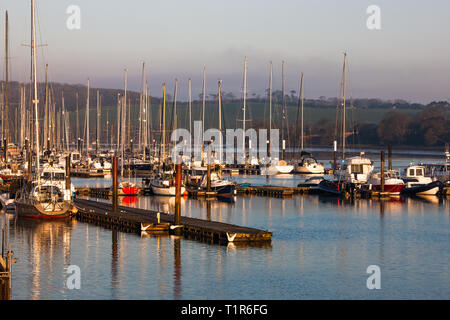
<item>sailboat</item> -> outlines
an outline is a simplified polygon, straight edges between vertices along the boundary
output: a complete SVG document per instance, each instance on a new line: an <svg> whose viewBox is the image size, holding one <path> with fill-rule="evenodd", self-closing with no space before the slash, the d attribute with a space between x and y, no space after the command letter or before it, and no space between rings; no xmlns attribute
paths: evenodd
<svg viewBox="0 0 450 320"><path fill-rule="evenodd" d="M301 147L300 160L295 163L295 172L302 174L323 174L325 171L324 165L320 163L313 157L311 153L304 151L304 100L304 76L302 72L301 77L299 102L300 100L299 106L301 106ZM298 111L297 113L297 120L298 118Z"/></svg>
<svg viewBox="0 0 450 320"><path fill-rule="evenodd" d="M32 66L33 100L35 116L35 138L36 158L35 169L36 179L32 179L32 157L31 152L27 152L28 160L28 181L24 185L21 190L17 192L15 201L16 211L19 216L38 219L53 219L68 218L73 207L70 191L60 188L59 183L51 179L41 179L40 175L40 162L39 158L40 154L39 137L38 108L37 80L36 69L36 55L35 32L35 11L34 0L31 3L32 35L31 44Z"/></svg>
<svg viewBox="0 0 450 320"><path fill-rule="evenodd" d="M125 85L123 101L122 108L122 115L123 113L122 122L122 148L121 167L122 165L121 173L121 177L122 181L119 184L118 188L118 192L121 197L122 195L129 196L135 196L139 194L139 189L134 182L130 181L130 173L128 176L128 181L124 181L123 179L124 161L125 163L124 155L125 137L126 121L127 107L126 102L127 102L126 98L127 92L127 69L125 69ZM129 170L129 160L128 158L128 172ZM127 121L130 121L129 116ZM130 123L127 124L130 126Z"/></svg>
<svg viewBox="0 0 450 320"><path fill-rule="evenodd" d="M150 185L152 193L156 195L169 196L175 196L176 194L173 171L165 171L162 167L160 172L155 178L151 180ZM163 120L162 122L161 151L161 164L164 168L165 148L165 123L166 87L164 82L163 87L163 95L162 116ZM174 125L176 122L176 105L174 99ZM184 193L185 189L182 185L181 189L181 193ZM174 98L176 100L176 88Z"/></svg>
<svg viewBox="0 0 450 320"><path fill-rule="evenodd" d="M260 174L263 175L290 174L294 170L294 166L287 163L284 159L280 160L277 158L272 158L268 156L269 163L260 167ZM269 91L269 138L272 127L272 62L270 62L270 68ZM283 98L284 96L284 60L283 62L282 74L283 82ZM283 139L283 150L284 148L284 141ZM270 145L269 148L270 151Z"/></svg>

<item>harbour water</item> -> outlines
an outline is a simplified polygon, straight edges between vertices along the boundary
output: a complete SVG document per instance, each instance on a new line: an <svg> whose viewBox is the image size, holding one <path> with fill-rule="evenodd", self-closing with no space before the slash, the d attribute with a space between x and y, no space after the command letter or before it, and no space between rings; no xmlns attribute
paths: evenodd
<svg viewBox="0 0 450 320"><path fill-rule="evenodd" d="M21 219L12 214L0 214L0 220L8 219L11 245L18 262L13 266L12 299L446 299L450 299L450 198L427 197L421 198L401 197L385 200L357 199L353 201L315 195L301 195L285 198L238 195L233 202L210 201L182 198L181 214L273 231L272 242L266 245L217 245L166 235L161 236L125 233L73 220L65 222L40 222ZM122 198L121 204L173 213L174 198L146 196ZM303 178L289 175L280 177L246 176L232 177L238 182L248 182L257 184L294 185ZM367 268L372 265L380 266L381 273L381 290L368 290L366 283L368 277ZM81 273L81 289L69 289L67 285L69 264L79 266ZM72 179L76 186L109 185L110 179ZM405 161L395 163L402 166Z"/></svg>

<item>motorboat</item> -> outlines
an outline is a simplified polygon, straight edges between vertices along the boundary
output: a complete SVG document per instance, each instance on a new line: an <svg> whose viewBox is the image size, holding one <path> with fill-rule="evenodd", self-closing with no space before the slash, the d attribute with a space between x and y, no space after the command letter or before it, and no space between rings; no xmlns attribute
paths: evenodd
<svg viewBox="0 0 450 320"><path fill-rule="evenodd" d="M305 180L305 181L298 184L297 187L308 187L312 190L318 190L318 185L325 179L324 176L312 176Z"/></svg>
<svg viewBox="0 0 450 320"><path fill-rule="evenodd" d="M294 169L296 173L305 174L322 174L325 172L325 168L323 164L318 162L317 161L312 155L311 153L305 152L303 151L301 155L301 159L296 162L294 166L295 166L295 169Z"/></svg>
<svg viewBox="0 0 450 320"><path fill-rule="evenodd" d="M151 188L152 192L154 195L165 196L176 196L176 191L175 178L173 177L173 173L164 173L155 178L151 181ZM185 190L185 188L182 184L181 189L181 194L184 194Z"/></svg>
<svg viewBox="0 0 450 320"><path fill-rule="evenodd" d="M140 190L139 189L134 182L128 181L123 181L119 183L118 190L118 195L121 196L134 196L138 195Z"/></svg>
<svg viewBox="0 0 450 320"><path fill-rule="evenodd" d="M403 179L406 185L404 189L403 188L403 193L407 194L422 195L436 195L439 191L442 186L442 182L438 181L434 181L431 177L425 175L426 166L418 165L411 165L404 170Z"/></svg>
<svg viewBox="0 0 450 320"><path fill-rule="evenodd" d="M400 177L398 171L393 170L389 170L384 173L384 191L394 195L397 195L401 193L405 186L404 181ZM381 172L373 172L369 176L366 186L369 190L377 191L381 191Z"/></svg>
<svg viewBox="0 0 450 320"><path fill-rule="evenodd" d="M344 160L343 164L338 172L337 171L338 180L354 184L366 184L370 175L374 168L372 160L366 157L365 156L364 152L361 152L360 156L351 157Z"/></svg>
<svg viewBox="0 0 450 320"><path fill-rule="evenodd" d="M294 166L290 164L283 160L274 159L268 164L260 167L260 175L264 175L288 174L290 173L294 170Z"/></svg>

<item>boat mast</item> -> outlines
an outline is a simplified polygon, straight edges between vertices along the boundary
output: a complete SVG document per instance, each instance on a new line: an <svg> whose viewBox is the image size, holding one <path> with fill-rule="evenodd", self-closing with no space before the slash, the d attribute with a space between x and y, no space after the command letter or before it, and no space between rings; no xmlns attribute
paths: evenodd
<svg viewBox="0 0 450 320"><path fill-rule="evenodd" d="M272 61L270 61L270 68L269 87L269 140L268 138L269 144L268 153L268 157L270 157L270 149L271 137L272 119L272 87L273 83L272 82L273 74Z"/></svg>
<svg viewBox="0 0 450 320"><path fill-rule="evenodd" d="M162 133L161 156L162 157L161 164L164 163L165 157L165 133L166 135L165 128L165 118L166 98L166 86L164 82L163 84L163 99L162 122Z"/></svg>
<svg viewBox="0 0 450 320"><path fill-rule="evenodd" d="M246 106L247 86L247 58L245 55L244 60L244 73L243 92L243 155L245 163L247 159L246 156L246 148L245 144L246 136L245 134L246 130Z"/></svg>
<svg viewBox="0 0 450 320"><path fill-rule="evenodd" d="M176 80L175 78L174 94L173 111L174 116L173 117L173 130L176 130L177 128L177 104L176 106L177 100L178 82L177 78Z"/></svg>
<svg viewBox="0 0 450 320"><path fill-rule="evenodd" d="M8 109L9 75L9 71L8 54L9 56L8 35L9 30L8 27L8 11L6 11L5 18L5 81L4 104L3 109L2 126L4 131L3 134L4 148L5 163L7 160L7 148L9 141L9 132Z"/></svg>
<svg viewBox="0 0 450 320"><path fill-rule="evenodd" d="M300 90L301 108L301 151L303 151L304 145L304 76L302 72L301 75L301 83Z"/></svg>
<svg viewBox="0 0 450 320"><path fill-rule="evenodd" d="M49 101L49 96L48 77L48 64L46 64L45 67L45 103L44 110L44 135L43 144L46 144L48 149L49 147L47 140L49 139L49 131L48 133L49 125L49 115L48 111ZM43 145L44 150L46 146Z"/></svg>
<svg viewBox="0 0 450 320"><path fill-rule="evenodd" d="M222 110L221 91L221 85L222 81L220 79L218 82L218 105L219 111L218 109L219 115L219 134L219 163L222 164L222 156L223 152L222 147L222 117L221 119L222 114Z"/></svg>
<svg viewBox="0 0 450 320"><path fill-rule="evenodd" d="M79 137L80 139L79 130L79 111L78 96L78 92L76 92L76 139L74 140L78 140Z"/></svg>
<svg viewBox="0 0 450 320"><path fill-rule="evenodd" d="M282 64L282 115L281 132L282 138L281 136L282 144L282 160L284 160L285 152L285 146L284 129L286 115L285 112L285 81L284 66L285 62L283 59Z"/></svg>
<svg viewBox="0 0 450 320"><path fill-rule="evenodd" d="M120 154L119 153L120 147L120 121L121 117L120 116L121 106L121 102L120 93L117 93L117 132L116 137L117 135L116 144L116 155Z"/></svg>
<svg viewBox="0 0 450 320"><path fill-rule="evenodd" d="M9 134L8 107L9 75L9 65L8 61L9 53L9 48L8 44L9 44L8 34L9 30L8 21L8 11L6 11L5 16L5 78L4 107L4 113L2 121L4 124L3 128L4 128L3 138L5 143L5 153L4 151L5 159L5 163L7 160L7 148L9 141Z"/></svg>
<svg viewBox="0 0 450 320"><path fill-rule="evenodd" d="M38 110L38 102L39 104L37 89L37 83L36 60L36 52L35 35L36 37L35 28L35 15L34 0L32 0L32 32L31 48L32 54L32 70L33 92L33 99L32 101L34 105L35 119L35 136L36 158L36 173L38 180L40 179L39 172L40 163L39 154L39 133Z"/></svg>
<svg viewBox="0 0 450 320"><path fill-rule="evenodd" d="M123 133L122 144L123 142L122 150L124 147L125 143L127 143L126 139L124 138L129 138L129 136L125 134L128 132L126 131L127 105L127 75L128 69L125 69L124 72L125 72L124 77L124 89L123 108ZM122 157L122 164L124 160Z"/></svg>
<svg viewBox="0 0 450 320"><path fill-rule="evenodd" d="M191 137L192 135L192 101L191 84L191 80L189 77L188 82L188 99L189 117L189 130ZM190 145L192 146L192 141L190 141ZM190 155L191 157L191 153L190 151Z"/></svg>
<svg viewBox="0 0 450 320"><path fill-rule="evenodd" d="M100 134L100 120L101 116L100 105L100 97L99 90L97 90L97 120L96 139L96 152L97 156L99 152Z"/></svg>
<svg viewBox="0 0 450 320"><path fill-rule="evenodd" d="M145 123L145 105L144 107L145 101L145 71L145 62L142 62L142 74L141 87L140 102L139 121L139 125L138 140L139 148L137 149L142 149L143 131L146 131L145 130L143 126L143 123Z"/></svg>
<svg viewBox="0 0 450 320"><path fill-rule="evenodd" d="M86 111L86 154L88 157L89 153L89 105L90 87L90 79L88 78L87 90L87 94Z"/></svg>
<svg viewBox="0 0 450 320"><path fill-rule="evenodd" d="M205 121L205 114L206 94L206 66L204 66L203 71L203 80L202 93L203 97L202 102L202 131L201 150L201 158L202 166L204 161L203 156L203 149L204 141Z"/></svg>
<svg viewBox="0 0 450 320"><path fill-rule="evenodd" d="M149 93L148 83L146 79L145 84L145 92L144 119L144 161L146 158L146 149L148 145L149 140L150 128L150 114L151 110L149 108L149 98L150 100Z"/></svg>
<svg viewBox="0 0 450 320"><path fill-rule="evenodd" d="M343 129L342 136L342 159L345 159L345 155L346 137L345 138L346 130L346 66L347 60L346 62L347 57L347 53L345 51L344 53L343 74L343 85L342 90L343 88L342 95L343 114L342 125L342 131Z"/></svg>

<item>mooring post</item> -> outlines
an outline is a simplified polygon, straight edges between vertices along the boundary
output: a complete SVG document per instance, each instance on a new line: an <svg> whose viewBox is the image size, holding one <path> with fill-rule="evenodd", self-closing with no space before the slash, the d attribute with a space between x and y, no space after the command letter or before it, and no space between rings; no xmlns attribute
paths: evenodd
<svg viewBox="0 0 450 320"><path fill-rule="evenodd" d="M392 147L390 143L388 146L388 170L392 170Z"/></svg>
<svg viewBox="0 0 450 320"><path fill-rule="evenodd" d="M113 204L113 212L117 212L118 200L118 158L119 157L115 156L113 158L113 164L112 168L113 176L112 200Z"/></svg>
<svg viewBox="0 0 450 320"><path fill-rule="evenodd" d="M333 160L333 173L336 173L337 167L337 142L335 139L334 143Z"/></svg>
<svg viewBox="0 0 450 320"><path fill-rule="evenodd" d="M381 192L384 192L385 182L384 172L385 170L385 153L383 149L381 152L381 178Z"/></svg>
<svg viewBox="0 0 450 320"><path fill-rule="evenodd" d="M175 226L179 226L180 225L181 213L181 196L182 168L182 164L180 156L175 166L176 176L175 184L176 192L175 207L175 211L174 222ZM178 227L174 230L175 234L179 235L181 232Z"/></svg>
<svg viewBox="0 0 450 320"><path fill-rule="evenodd" d="M27 176L28 181L32 181L32 157L31 150L30 146L29 141L28 139L25 140L26 156L28 165L27 172L28 178Z"/></svg>
<svg viewBox="0 0 450 320"><path fill-rule="evenodd" d="M211 190L211 154L212 140L208 146L207 157L207 192L210 192Z"/></svg>
<svg viewBox="0 0 450 320"><path fill-rule="evenodd" d="M5 137L3 140L4 150L3 148L4 154L4 160L6 164L7 161L7 141Z"/></svg>
<svg viewBox="0 0 450 320"><path fill-rule="evenodd" d="M66 155L66 163L65 168L66 174L65 185L67 191L68 189L71 197L71 187L70 170L70 153L67 157Z"/></svg>

